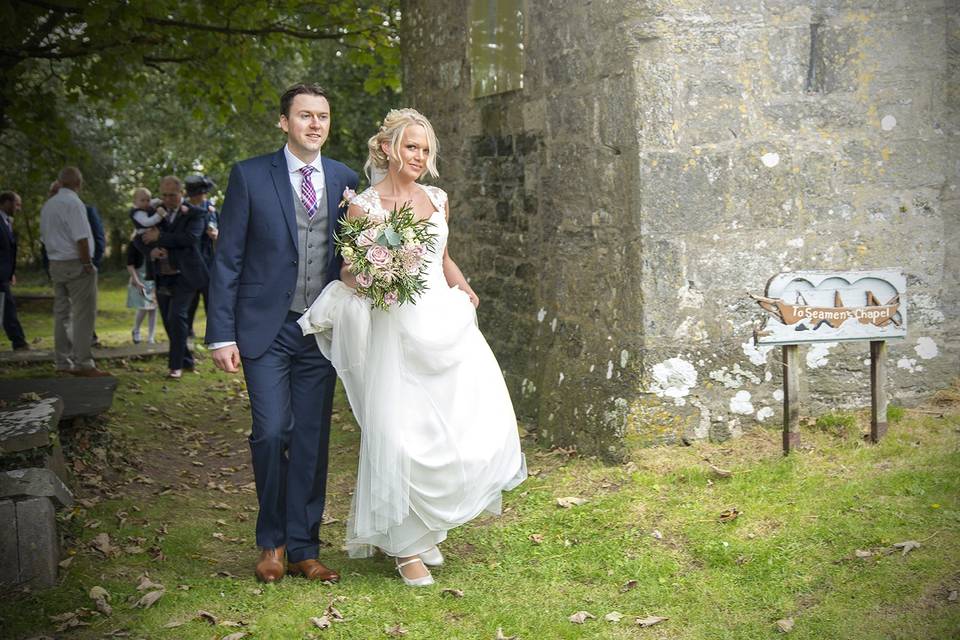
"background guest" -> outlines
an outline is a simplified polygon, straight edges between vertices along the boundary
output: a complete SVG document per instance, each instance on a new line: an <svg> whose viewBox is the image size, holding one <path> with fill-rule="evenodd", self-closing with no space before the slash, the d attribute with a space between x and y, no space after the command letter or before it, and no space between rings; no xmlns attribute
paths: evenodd
<svg viewBox="0 0 960 640"><path fill-rule="evenodd" d="M91 352L93 328L97 294L96 268L92 261L94 242L85 207L78 194L82 186L82 175L78 168L69 166L61 170L59 177L60 189L42 206L40 223L42 239L49 259L49 267L54 289L54 318L55 366L57 370L83 376L105 376L109 374L96 368Z"/></svg>
<svg viewBox="0 0 960 640"><path fill-rule="evenodd" d="M0 295L3 299L2 310L2 322L5 333L12 344L14 350L24 350L29 349L22 327L18 319L15 301L12 292L12 287L16 285L16 278L15 274L17 253L17 241L13 223L14 218L19 212L21 208L21 197L13 191L6 191L0 194Z"/></svg>
<svg viewBox="0 0 960 640"><path fill-rule="evenodd" d="M206 212L206 221L204 233L201 237L200 252L209 272L213 265L214 253L218 232L218 213L216 208L206 195L216 187L209 177L198 175L192 175L185 178L185 186L188 203ZM188 318L189 336L194 337L194 318L201 296L203 300L206 313L208 302L208 289L205 287L197 292L191 304Z"/></svg>
<svg viewBox="0 0 960 640"><path fill-rule="evenodd" d="M127 307L136 310L132 334L132 339L135 344L141 343L140 329L145 316L148 320L148 330L147 343L156 344L156 330L157 306L154 281L146 278L146 268L147 260L132 241L127 247L127 270L130 275L127 296Z"/></svg>
<svg viewBox="0 0 960 640"><path fill-rule="evenodd" d="M181 378L184 370L194 370L194 360L187 343L189 306L197 291L208 286L208 270L200 254L200 240L206 224L206 216L204 211L183 202L182 180L174 176L167 176L160 181L160 194L164 208L169 212L167 218L158 225L147 230L141 235L134 238L137 247L154 261L153 272L155 276L157 301L161 312L161 318L170 341L168 377L175 379Z"/></svg>

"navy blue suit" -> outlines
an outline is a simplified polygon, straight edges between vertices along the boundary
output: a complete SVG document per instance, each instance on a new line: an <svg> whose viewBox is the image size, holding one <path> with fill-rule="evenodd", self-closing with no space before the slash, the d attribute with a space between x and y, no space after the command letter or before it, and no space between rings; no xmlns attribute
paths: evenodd
<svg viewBox="0 0 960 640"><path fill-rule="evenodd" d="M24 332L17 316L15 301L11 289L11 281L15 273L17 250L16 234L9 228L4 220L0 217L0 291L4 296L2 324L6 335L11 341L14 348L21 348L27 346Z"/></svg>
<svg viewBox="0 0 960 640"><path fill-rule="evenodd" d="M291 563L317 557L319 545L318 531L324 508L330 421L336 374L331 364L322 356L312 336L304 336L296 321L300 314L290 311L300 261L308 258L299 254L294 196L284 153L280 151L242 161L233 167L220 215L219 234L210 283L206 343L235 341L239 349L251 404L252 430L249 439L260 507L256 535L258 547L275 548L285 544ZM327 249L326 281L338 278L342 260L336 255L333 238L339 218L345 213L338 204L345 187L357 188L357 174L339 162L323 157L329 235Z"/></svg>

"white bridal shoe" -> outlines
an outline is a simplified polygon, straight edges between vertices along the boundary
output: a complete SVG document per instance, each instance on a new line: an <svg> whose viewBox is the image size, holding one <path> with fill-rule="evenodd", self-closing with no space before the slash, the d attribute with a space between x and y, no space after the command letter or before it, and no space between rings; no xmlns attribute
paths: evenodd
<svg viewBox="0 0 960 640"><path fill-rule="evenodd" d="M435 546L430 549L418 555L426 566L441 566L444 562L444 558L438 547Z"/></svg>
<svg viewBox="0 0 960 640"><path fill-rule="evenodd" d="M428 586L434 584L434 580L432 576L428 571L427 575L417 578L407 578L403 573L402 568L413 563L419 562L425 566L425 564L419 556L401 563L397 561L397 570L404 582L408 586Z"/></svg>

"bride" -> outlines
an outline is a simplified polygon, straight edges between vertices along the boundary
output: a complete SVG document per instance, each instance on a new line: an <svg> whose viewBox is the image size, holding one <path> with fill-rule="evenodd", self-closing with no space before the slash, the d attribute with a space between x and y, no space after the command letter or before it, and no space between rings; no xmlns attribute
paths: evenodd
<svg viewBox="0 0 960 640"><path fill-rule="evenodd" d="M436 178L437 140L431 123L415 109L390 110L378 132L368 142L367 174L384 176L352 200L347 216L385 218L390 210L410 204L417 218L428 221L437 240L427 256L427 290L414 302L379 310L355 294L356 280L345 264L339 281L330 282L300 321L305 333L315 333L322 353L335 365L362 433L357 482L347 526L347 548L351 557L367 557L377 548L394 557L403 582L415 587L434 583L428 568L444 562L439 547L450 529L469 521L484 511L500 513L502 491L512 489L526 478L525 460L521 453L515 415L498 363L477 326L475 309L480 301L447 251L449 204L444 190L417 182L426 172Z"/></svg>

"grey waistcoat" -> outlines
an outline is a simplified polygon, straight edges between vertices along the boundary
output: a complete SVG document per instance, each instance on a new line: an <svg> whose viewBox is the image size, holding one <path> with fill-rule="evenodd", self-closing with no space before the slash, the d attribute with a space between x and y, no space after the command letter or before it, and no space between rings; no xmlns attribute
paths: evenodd
<svg viewBox="0 0 960 640"><path fill-rule="evenodd" d="M297 283L290 307L291 311L301 313L316 300L324 286L328 259L328 217L326 188L318 198L318 209L312 220L309 219L305 208L298 194L294 190L298 239L298 270Z"/></svg>

